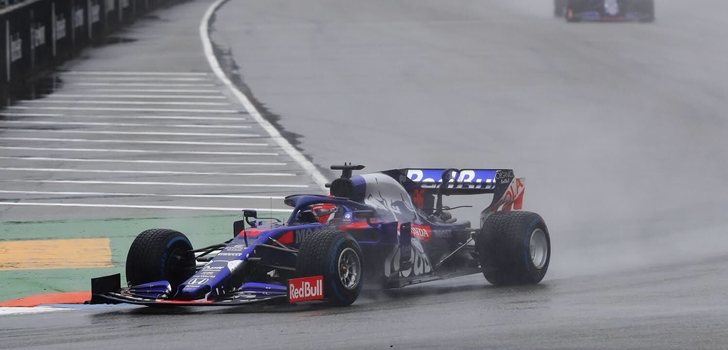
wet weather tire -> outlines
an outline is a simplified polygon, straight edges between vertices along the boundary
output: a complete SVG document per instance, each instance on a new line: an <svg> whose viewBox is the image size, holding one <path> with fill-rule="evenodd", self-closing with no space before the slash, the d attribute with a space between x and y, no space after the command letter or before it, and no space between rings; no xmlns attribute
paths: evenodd
<svg viewBox="0 0 728 350"><path fill-rule="evenodd" d="M523 211L495 213L487 218L479 234L476 245L482 270L485 277L489 282L495 285L509 285L538 284L546 274L549 265L551 248L548 230L544 221L538 214Z"/></svg>
<svg viewBox="0 0 728 350"><path fill-rule="evenodd" d="M127 281L130 286L162 280L167 280L174 290L180 284L193 275L195 271L195 259L191 243L185 235L176 231L165 229L152 229L141 232L135 239L128 252L126 264L126 271Z"/></svg>
<svg viewBox="0 0 728 350"><path fill-rule="evenodd" d="M351 305L359 296L363 283L363 258L360 246L349 234L331 229L327 229L315 233L306 238L301 244L298 254L296 272L299 277L318 276L324 276L324 296L329 304L339 306Z"/></svg>

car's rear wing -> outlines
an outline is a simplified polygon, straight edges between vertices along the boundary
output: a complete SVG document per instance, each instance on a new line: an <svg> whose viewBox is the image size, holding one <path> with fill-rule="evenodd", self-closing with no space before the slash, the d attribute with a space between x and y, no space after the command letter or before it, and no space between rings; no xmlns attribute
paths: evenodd
<svg viewBox="0 0 728 350"><path fill-rule="evenodd" d="M486 210L491 211L501 210L520 209L522 205L523 195L525 190L524 179L516 178L512 169L462 169L422 168L407 168L390 170L382 172L399 181L417 202L415 198L424 195L426 202L434 195L440 192L445 195L494 194L493 201ZM430 203L422 203L425 207L430 207Z"/></svg>
<svg viewBox="0 0 728 350"><path fill-rule="evenodd" d="M406 169L396 169L383 172L399 180L402 184L402 177L406 178L410 182L420 188L427 189L439 189L444 182L447 194L472 194L495 193L499 185L508 185L514 178L514 174L512 169L450 169L425 168L408 168Z"/></svg>

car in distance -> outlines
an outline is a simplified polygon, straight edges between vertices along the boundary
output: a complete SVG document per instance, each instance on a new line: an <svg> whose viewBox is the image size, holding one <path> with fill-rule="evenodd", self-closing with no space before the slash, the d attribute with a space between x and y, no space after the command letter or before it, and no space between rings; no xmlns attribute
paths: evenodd
<svg viewBox="0 0 728 350"><path fill-rule="evenodd" d="M630 21L651 22L655 20L655 9L654 0L554 0L554 15L558 17L564 17L568 22L591 21Z"/></svg>

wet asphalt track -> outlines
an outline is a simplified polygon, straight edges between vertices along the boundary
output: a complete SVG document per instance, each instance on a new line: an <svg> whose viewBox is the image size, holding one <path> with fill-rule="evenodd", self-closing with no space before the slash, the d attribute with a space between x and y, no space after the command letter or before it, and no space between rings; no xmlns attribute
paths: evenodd
<svg viewBox="0 0 728 350"><path fill-rule="evenodd" d="M544 215L552 232L554 255L548 277L540 286L514 289L489 287L480 275L408 288L386 295L366 296L348 309L287 308L191 310L192 314L129 308L61 312L32 316L11 316L0 318L0 348L35 347L130 348L168 345L187 348L204 344L240 348L640 348L728 348L728 286L727 191L728 127L723 109L728 92L727 31L722 15L728 5L716 0L658 2L656 24L567 24L550 18L550 1L231 1L218 13L213 40L230 51L246 84L288 132L300 134L300 146L320 166L347 160L366 164L372 169L406 166L511 166L528 179L527 207Z"/></svg>

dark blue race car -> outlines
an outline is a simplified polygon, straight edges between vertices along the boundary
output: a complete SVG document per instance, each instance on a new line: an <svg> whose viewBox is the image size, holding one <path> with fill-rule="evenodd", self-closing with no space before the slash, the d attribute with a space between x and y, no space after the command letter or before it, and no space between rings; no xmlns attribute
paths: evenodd
<svg viewBox="0 0 728 350"><path fill-rule="evenodd" d="M655 11L654 0L554 0L554 15L558 17L565 17L567 21L573 22L584 21L631 21L652 22L655 18Z"/></svg>
<svg viewBox="0 0 728 350"><path fill-rule="evenodd" d="M286 222L257 218L257 212L245 210L243 219L234 223L233 238L220 244L194 250L185 235L174 230L154 229L140 233L130 247L126 264L127 287L122 287L120 274L92 279L92 303L126 303L146 305L236 305L260 302L289 302L320 301L333 305L349 305L356 300L365 284L369 288L397 288L413 284L482 272L488 281L496 285L536 284L542 280L548 268L551 250L549 233L543 219L537 214L520 210L523 202L524 182L509 169L398 169L353 176L353 170L362 170L363 166L332 166L343 174L330 184L330 195L297 195L286 197L285 203L294 208ZM455 219L450 213L454 209L443 204L444 196L492 193L493 200L481 213L479 228L473 228L470 222Z"/></svg>

